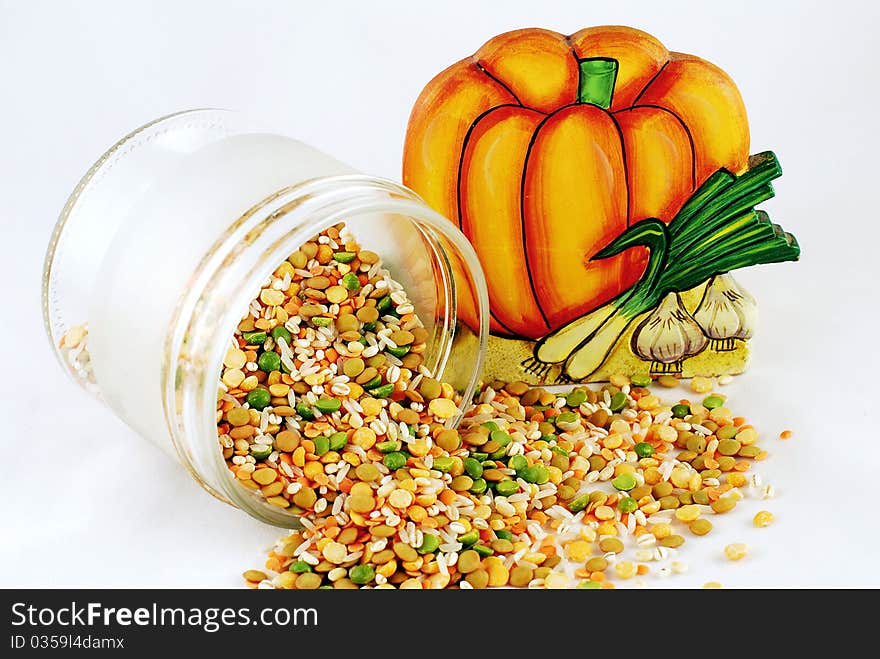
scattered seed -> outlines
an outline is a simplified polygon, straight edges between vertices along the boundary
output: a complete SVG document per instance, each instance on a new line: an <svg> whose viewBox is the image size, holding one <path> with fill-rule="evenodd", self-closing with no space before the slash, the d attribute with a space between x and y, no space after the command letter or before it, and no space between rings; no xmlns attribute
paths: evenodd
<svg viewBox="0 0 880 659"><path fill-rule="evenodd" d="M736 507L736 500L731 496L724 496L711 503L711 507L714 512L719 514L728 512Z"/></svg>
<svg viewBox="0 0 880 659"><path fill-rule="evenodd" d="M661 546L669 548L676 548L684 544L685 540L682 536L673 534L666 537L660 540Z"/></svg>
<svg viewBox="0 0 880 659"><path fill-rule="evenodd" d="M753 521L753 525L757 528L763 528L771 524L774 520L774 515L770 512L765 510L761 510L754 515Z"/></svg>
<svg viewBox="0 0 880 659"><path fill-rule="evenodd" d="M708 534L712 530L713 526L707 519L697 519L689 524L689 529L694 535L701 536Z"/></svg>
<svg viewBox="0 0 880 659"><path fill-rule="evenodd" d="M600 550L606 553L614 553L618 554L624 551L624 545L621 540L615 537L607 537L600 540L599 545Z"/></svg>
<svg viewBox="0 0 880 659"><path fill-rule="evenodd" d="M630 579L637 575L638 569L636 564L627 560L616 562L613 567L615 574L622 579Z"/></svg>
<svg viewBox="0 0 880 659"><path fill-rule="evenodd" d="M729 560L736 561L740 560L745 557L748 552L746 544L740 543L730 543L724 549L724 554Z"/></svg>

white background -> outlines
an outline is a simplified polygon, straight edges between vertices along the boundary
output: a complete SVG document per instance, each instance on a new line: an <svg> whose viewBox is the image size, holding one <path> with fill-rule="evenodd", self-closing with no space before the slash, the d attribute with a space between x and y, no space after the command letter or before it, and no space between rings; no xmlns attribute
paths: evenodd
<svg viewBox="0 0 880 659"><path fill-rule="evenodd" d="M67 381L54 360L41 325L39 288L43 253L57 214L79 177L106 147L134 127L169 112L192 107L227 107L245 111L369 173L399 179L400 154L410 106L425 82L447 65L472 52L493 34L520 27L541 26L569 33L590 25L621 23L646 29L673 49L700 55L725 68L738 83L750 113L753 152L773 148L786 171L776 187L779 197L764 205L774 219L796 234L804 250L801 263L759 267L736 276L760 298L762 319L751 371L726 388L733 408L754 420L773 456L760 469L777 490L777 499L765 503L779 522L760 532L749 527L754 505L718 521L719 532L684 546L690 573L665 583L691 586L715 579L729 586L879 586L876 492L878 440L876 412L880 397L877 200L880 177L877 134L878 76L877 3L868 2L568 2L377 2L45 2L0 0L0 191L3 299L0 330L5 375L0 379L0 585L239 585L241 570L262 565L262 550L279 534L205 495L183 470ZM720 558L722 546L733 539L749 543L753 554L735 566ZM775 438L784 427L796 432L787 443Z"/></svg>

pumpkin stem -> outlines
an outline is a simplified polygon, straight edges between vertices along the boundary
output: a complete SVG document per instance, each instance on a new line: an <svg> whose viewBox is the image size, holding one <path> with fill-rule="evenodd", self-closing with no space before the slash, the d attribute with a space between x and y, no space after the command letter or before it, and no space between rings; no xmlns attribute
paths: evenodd
<svg viewBox="0 0 880 659"><path fill-rule="evenodd" d="M608 109L611 103L619 65L617 59L602 57L579 59L579 78L577 102L583 104L592 104L604 109Z"/></svg>

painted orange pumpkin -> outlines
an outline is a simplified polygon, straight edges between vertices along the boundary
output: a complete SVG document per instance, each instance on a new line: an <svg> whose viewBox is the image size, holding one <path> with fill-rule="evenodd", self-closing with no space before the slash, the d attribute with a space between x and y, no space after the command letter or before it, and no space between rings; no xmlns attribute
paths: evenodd
<svg viewBox="0 0 880 659"><path fill-rule="evenodd" d="M424 88L411 113L404 154L403 181L437 210L458 224L474 245L488 280L493 333L536 340L624 291L638 280L647 262L642 247L599 262L589 259L631 224L652 216L668 222L700 183L722 166L738 174L748 165L749 131L745 108L734 82L717 66L693 56L669 51L655 38L634 28L608 26L585 29L569 36L542 29L517 30L492 38L474 55L441 72Z"/></svg>

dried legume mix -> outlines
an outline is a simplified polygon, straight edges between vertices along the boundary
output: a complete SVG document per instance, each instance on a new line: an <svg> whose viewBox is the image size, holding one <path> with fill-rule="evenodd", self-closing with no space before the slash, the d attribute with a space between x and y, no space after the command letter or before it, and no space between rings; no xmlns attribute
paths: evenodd
<svg viewBox="0 0 880 659"><path fill-rule="evenodd" d="M430 472L432 433L460 411L452 388L433 380L421 365L428 335L400 284L391 279L374 252L360 249L340 225L331 227L305 244L276 269L239 324L224 360L217 414L219 441L230 469L243 486L259 491L274 506L323 517L370 514L377 502L371 485L413 459L415 467ZM398 510L407 508L425 487L415 487L394 492Z"/></svg>
<svg viewBox="0 0 880 659"><path fill-rule="evenodd" d="M263 569L243 573L249 586L299 589L378 587L420 588L484 587L611 588L614 580L633 580L655 568L660 574L683 573L688 566L671 558L689 536L704 536L712 532L710 517L731 511L748 490L769 499L773 489L746 475L754 461L766 459L754 428L731 412L709 378L694 378L690 387L705 398L666 404L652 391L650 379L634 383L621 375L599 390L583 387L560 394L518 383L488 383L468 407L457 429L448 427L459 413L459 401L451 386L437 381L421 361L429 337L401 286L382 267L377 254L362 250L339 224L304 245L276 270L240 323L225 361L217 413L219 441L230 469L242 485L256 491L273 504L299 514L304 528L277 542ZM735 544L724 550L729 557L744 557L745 545ZM764 511L754 526L767 525L773 517ZM665 375L657 384L665 388L678 384ZM621 557L630 548L632 561Z"/></svg>

